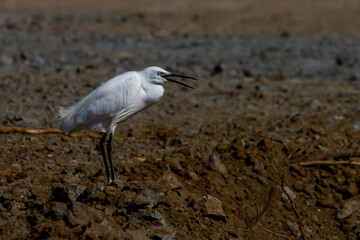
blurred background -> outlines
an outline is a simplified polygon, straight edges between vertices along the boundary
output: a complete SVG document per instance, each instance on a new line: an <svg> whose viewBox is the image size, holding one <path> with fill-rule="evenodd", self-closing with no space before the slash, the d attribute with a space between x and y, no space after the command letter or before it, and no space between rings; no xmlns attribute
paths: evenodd
<svg viewBox="0 0 360 240"><path fill-rule="evenodd" d="M305 0L295 0L290 2L285 0L244 0L240 1L226 0L220 2L211 0L205 1L167 1L157 0L143 1L135 0L130 2L110 0L102 2L81 0L47 1L35 0L30 3L25 0L3 0L0 4L3 18L7 19L8 24L24 24L23 28L50 30L60 32L99 32L137 34L192 34L196 35L215 34L237 35L242 34L309 34L318 36L325 34L342 34L359 35L358 30L360 23L359 16L359 5L357 1L351 0L321 0L317 1Z"/></svg>
<svg viewBox="0 0 360 240"><path fill-rule="evenodd" d="M149 109L118 125L113 144L115 171L120 181L116 186L106 186L102 161L97 148L99 139L88 136L79 138L57 134L29 135L14 133L0 135L0 238L13 239L61 238L68 239L281 239L360 239L359 193L360 185L359 157L360 117L360 7L359 0L216 0L189 1L140 0L125 1L47 0L0 0L0 129L19 127L34 129L57 128L58 106L69 106L84 97L103 82L122 72L157 65L174 72L197 77L194 91L167 84L164 99Z"/></svg>

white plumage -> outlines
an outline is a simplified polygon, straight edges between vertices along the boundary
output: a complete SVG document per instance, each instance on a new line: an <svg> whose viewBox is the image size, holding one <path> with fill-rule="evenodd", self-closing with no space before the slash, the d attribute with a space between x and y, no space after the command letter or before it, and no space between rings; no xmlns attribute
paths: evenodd
<svg viewBox="0 0 360 240"><path fill-rule="evenodd" d="M132 71L123 73L111 79L104 83L79 102L68 108L61 108L59 111L59 128L65 133L72 133L84 129L101 129L106 130L100 142L100 146L106 169L107 176L110 184L115 179L111 156L111 140L117 124L128 119L135 114L147 108L158 101L163 96L164 92L163 84L168 81L177 83L184 86L193 88L185 84L169 78L170 77L178 77L194 79L194 78L171 73L159 67L148 67L141 71ZM110 177L105 155L104 142L108 134L110 133L107 148L109 157L112 179Z"/></svg>
<svg viewBox="0 0 360 240"><path fill-rule="evenodd" d="M114 133L115 128L117 123L124 121L135 114L157 102L163 95L164 89L161 85L155 84L150 84L145 78L150 69L168 73L168 72L160 68L154 67L140 72L132 71L121 74L107 81L83 99L74 105L66 109L60 109L59 114L60 115L59 122L60 129L65 133L70 132L70 133L85 129L104 129L108 132Z"/></svg>

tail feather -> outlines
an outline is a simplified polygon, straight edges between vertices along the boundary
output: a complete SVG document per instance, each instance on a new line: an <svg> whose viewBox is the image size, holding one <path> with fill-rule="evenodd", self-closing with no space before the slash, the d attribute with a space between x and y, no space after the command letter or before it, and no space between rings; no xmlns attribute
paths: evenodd
<svg viewBox="0 0 360 240"><path fill-rule="evenodd" d="M71 131L75 126L74 125L74 106L72 106L68 108L60 107L59 110L59 118L58 120L59 128L64 134Z"/></svg>

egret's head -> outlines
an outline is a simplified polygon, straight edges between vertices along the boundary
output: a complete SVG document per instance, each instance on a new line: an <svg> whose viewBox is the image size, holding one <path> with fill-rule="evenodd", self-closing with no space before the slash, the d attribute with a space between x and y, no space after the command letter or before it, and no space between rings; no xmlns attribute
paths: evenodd
<svg viewBox="0 0 360 240"><path fill-rule="evenodd" d="M191 79L196 80L195 78L182 75L176 74L171 73L159 67L147 67L149 68L145 68L142 72L143 75L150 83L162 85L163 83L168 82L166 81L173 82L190 88L194 88L193 87L173 79L169 78L170 77L178 77Z"/></svg>

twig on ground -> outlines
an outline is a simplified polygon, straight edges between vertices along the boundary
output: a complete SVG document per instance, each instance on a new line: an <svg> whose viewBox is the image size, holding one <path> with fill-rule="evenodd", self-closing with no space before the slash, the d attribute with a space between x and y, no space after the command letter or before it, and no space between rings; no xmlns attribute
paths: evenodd
<svg viewBox="0 0 360 240"><path fill-rule="evenodd" d="M274 165L269 163L263 159L261 159L263 162L273 168L277 173L281 181L281 188L285 195L286 195L290 202L290 204L297 219L297 223L302 234L302 239L305 239L305 234L302 225L303 218L300 215L297 209L293 200L286 190L285 189L285 173L280 172Z"/></svg>
<svg viewBox="0 0 360 240"><path fill-rule="evenodd" d="M299 144L295 150L290 152L291 153L287 156L289 160L290 159L291 159L294 153L295 154L298 150L299 152L299 150L301 147L302 146L313 141L313 139L310 140L306 141L305 141Z"/></svg>
<svg viewBox="0 0 360 240"><path fill-rule="evenodd" d="M18 133L34 135L47 134L62 134L62 132L61 130L52 128L48 129L29 129L18 127L9 127L11 128L0 129L0 134ZM97 138L101 138L101 136L97 134L85 133L76 133L72 134L66 134L66 136L75 137L84 137Z"/></svg>
<svg viewBox="0 0 360 240"><path fill-rule="evenodd" d="M360 161L348 160L335 161L323 160L318 160L314 161L300 162L298 164L301 166L305 166L322 165L355 165L360 166Z"/></svg>
<svg viewBox="0 0 360 240"><path fill-rule="evenodd" d="M303 217L301 217L297 209L293 200L286 190L285 189L285 173L280 173L279 176L281 180L281 186L282 190L285 194L289 200L294 213L295 213L297 220L297 222L299 226L299 228L302 234L302 239L305 239L305 233L302 226Z"/></svg>
<svg viewBox="0 0 360 240"><path fill-rule="evenodd" d="M273 232L270 230L261 226L260 225L260 229L261 229L275 236L287 239L289 239L291 238L285 235L281 234L280 234Z"/></svg>
<svg viewBox="0 0 360 240"><path fill-rule="evenodd" d="M274 195L274 191L275 189L276 188L272 187L269 192L268 197L266 201L263 209L259 213L258 207L256 202L261 196L262 195L258 195L255 199L251 204L251 205L255 205L257 212L257 214L255 222L251 227L249 232L251 233L245 238L246 240L250 238L251 237L253 232L260 221L264 214L268 209L270 205L271 200Z"/></svg>
<svg viewBox="0 0 360 240"><path fill-rule="evenodd" d="M256 202L261 196L262 195L258 195L252 203L249 204L252 206L254 206L255 204L256 210L256 219L258 219L259 213L259 209L256 203Z"/></svg>

